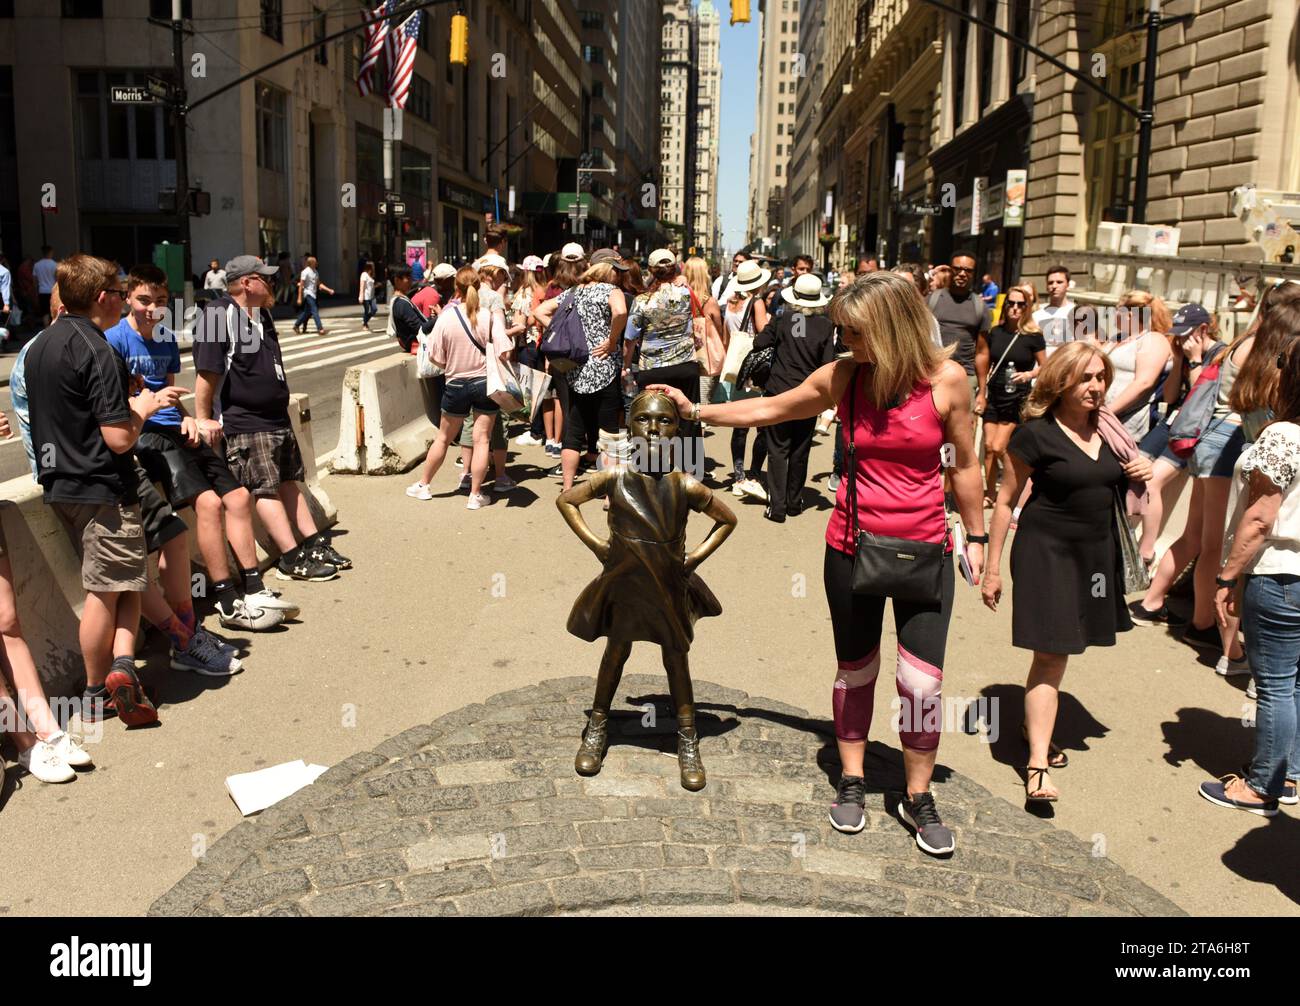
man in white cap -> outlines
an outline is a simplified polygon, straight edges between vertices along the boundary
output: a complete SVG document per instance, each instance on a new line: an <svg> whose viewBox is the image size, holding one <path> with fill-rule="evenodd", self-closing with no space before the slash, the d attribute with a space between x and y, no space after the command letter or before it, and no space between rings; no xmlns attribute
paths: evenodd
<svg viewBox="0 0 1300 1006"><path fill-rule="evenodd" d="M412 303L427 317L436 317L443 305L450 301L454 292L454 279L457 271L455 267L445 262L440 262L433 268L430 281L416 291L411 297Z"/></svg>
<svg viewBox="0 0 1300 1006"><path fill-rule="evenodd" d="M764 384L764 395L770 397L799 386L812 373L835 359L835 328L824 312L829 299L824 293L820 277L806 272L780 293L786 308L756 336L753 349L775 348L770 375ZM760 437L766 436L768 455L768 501L764 517L778 523L802 511L802 493L807 477L808 462L816 417L773 424L759 431Z"/></svg>
<svg viewBox="0 0 1300 1006"><path fill-rule="evenodd" d="M725 275L721 275L714 281L712 292L719 305L725 305L733 293L732 286L736 272L740 267L741 263L749 259L748 253L737 251L733 257L731 272Z"/></svg>

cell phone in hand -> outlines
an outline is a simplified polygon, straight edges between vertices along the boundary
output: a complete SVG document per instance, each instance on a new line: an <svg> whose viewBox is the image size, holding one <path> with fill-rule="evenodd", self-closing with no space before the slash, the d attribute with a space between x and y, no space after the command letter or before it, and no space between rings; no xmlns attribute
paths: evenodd
<svg viewBox="0 0 1300 1006"><path fill-rule="evenodd" d="M959 569L963 577L970 586L977 586L976 581L966 554L966 542L964 529L961 523L957 522L952 527L954 550L957 556Z"/></svg>

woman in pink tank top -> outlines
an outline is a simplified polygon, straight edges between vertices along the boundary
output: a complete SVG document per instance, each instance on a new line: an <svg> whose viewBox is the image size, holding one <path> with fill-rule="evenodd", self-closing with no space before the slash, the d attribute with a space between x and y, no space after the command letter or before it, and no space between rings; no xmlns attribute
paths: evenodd
<svg viewBox="0 0 1300 1006"><path fill-rule="evenodd" d="M671 396L682 415L718 426L748 427L814 417L831 406L838 410L845 436L852 436L856 470L846 471L826 534L824 576L837 660L832 706L842 773L830 811L831 824L842 832L860 832L865 825L864 753L874 705L874 688L881 664L880 643L886 597L851 592L855 545L849 508L851 477L856 491L858 529L878 535L934 543L946 541L948 529L943 493L943 471L947 468L968 539L966 557L977 581L983 564L984 521L981 479L973 443L969 385L964 369L931 339L935 322L914 285L890 272L864 275L837 293L828 310L852 356L820 367L799 386L779 395L719 405L696 406L669 387L652 387ZM940 856L954 849L953 833L943 825L929 789L942 721L941 693L942 669L954 589L953 565L945 560L939 603L891 601L898 642L895 678L901 705L900 734L907 785L898 808L923 850Z"/></svg>

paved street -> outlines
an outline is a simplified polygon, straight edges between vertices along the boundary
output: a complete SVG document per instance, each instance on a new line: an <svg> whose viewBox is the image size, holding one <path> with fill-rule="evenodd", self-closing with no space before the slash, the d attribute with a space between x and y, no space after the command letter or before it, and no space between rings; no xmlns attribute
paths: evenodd
<svg viewBox="0 0 1300 1006"><path fill-rule="evenodd" d="M103 741L92 748L100 767L65 788L12 781L0 799L0 843L10 855L0 912L143 913L187 875L213 847L212 871L238 868L255 849L242 838L214 848L214 842L241 823L223 785L226 776L299 758L332 766L379 747L390 739L470 706L461 725L486 734L480 759L494 766L441 777L438 758L430 760L437 783L477 787L471 772L503 773L513 761L547 763L541 777L517 773L523 795L540 777L556 782L555 799L576 779L561 770L581 731L581 687L568 698L553 747L535 751L510 716L484 719L479 705L495 695L553 679L594 675L599 652L563 631L569 607L597 563L565 529L553 506L556 483L540 477L541 449L512 450L511 474L526 481L512 497L470 513L454 490L455 468L438 473L433 502L405 497L408 478L329 477L324 482L339 509L338 548L354 558L357 568L326 584L293 584L301 623L251 639L246 672L221 686L168 670L160 648L151 650L146 678L159 696L162 726L127 733L108 722ZM1195 793L1208 775L1235 770L1250 753L1242 687L1217 677L1195 654L1160 630L1135 628L1113 650L1095 649L1070 663L1057 736L1072 764L1055 776L1063 795L1051 822L1190 914L1297 915L1300 892L1291 852L1300 833L1293 807L1269 820L1212 808ZM818 505L774 526L755 504L737 503L738 531L700 571L725 608L721 617L701 622L691 657L695 677L753 696L752 704L811 711L814 730L824 730L835 665L820 579L830 448L820 437L811 464ZM945 695L960 700L986 699L994 730L987 739L967 732L961 715L945 725L939 763L953 774L939 800L972 853L990 841L1009 847L1039 834L1038 823L1021 810L1019 713L1027 656L1009 646L1010 612L987 612L973 590L959 588L946 663ZM762 775L740 776L728 734L705 748L709 785L697 819L718 816L714 801L770 803L760 796ZM811 806L826 803L834 792L816 764L819 737L782 756L801 789L799 813L821 828ZM653 776L663 799L687 798L674 787L669 757L618 747L601 781ZM883 799L874 793L871 836L891 851L891 870L935 865L913 846L905 848L903 826L883 818ZM657 652L636 647L619 700L664 693ZM872 739L896 751L889 725L890 681L880 682ZM992 799L1000 809L988 832L1007 837L975 838L974 804ZM735 739L763 742L770 722L739 714ZM418 731L393 745L393 757L413 757L412 737L432 746L458 742ZM339 773L401 774L364 756ZM1062 897L1029 881L1007 856L1008 882ZM751 829L761 812L735 807L728 816ZM337 839L323 837L320 866L338 859ZM438 814L424 810L413 825L423 835ZM726 435L707 439L714 460L721 460ZM438 836L421 837L399 822L414 845ZM258 905L306 890L286 889Z"/></svg>

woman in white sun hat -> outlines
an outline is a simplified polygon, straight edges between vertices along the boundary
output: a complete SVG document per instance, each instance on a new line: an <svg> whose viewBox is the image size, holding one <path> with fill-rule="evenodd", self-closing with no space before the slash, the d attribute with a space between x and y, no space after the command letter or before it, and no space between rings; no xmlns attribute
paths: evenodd
<svg viewBox="0 0 1300 1006"><path fill-rule="evenodd" d="M731 295L725 307L724 318L728 333L728 360L714 393L714 400L720 403L761 396L761 389L738 388L734 380L734 368L732 379L726 379L734 357L730 350L731 345L738 337L751 339L768 327L768 313L759 292L771 279L771 272L753 260L744 260L737 267L729 287ZM733 495L749 496L766 501L767 493L757 478L763 467L767 453L767 439L761 431L756 435L752 460L752 477L746 473L744 461L748 428L735 428L731 438L731 454L733 461ZM743 354L734 354L737 367L743 359Z"/></svg>

